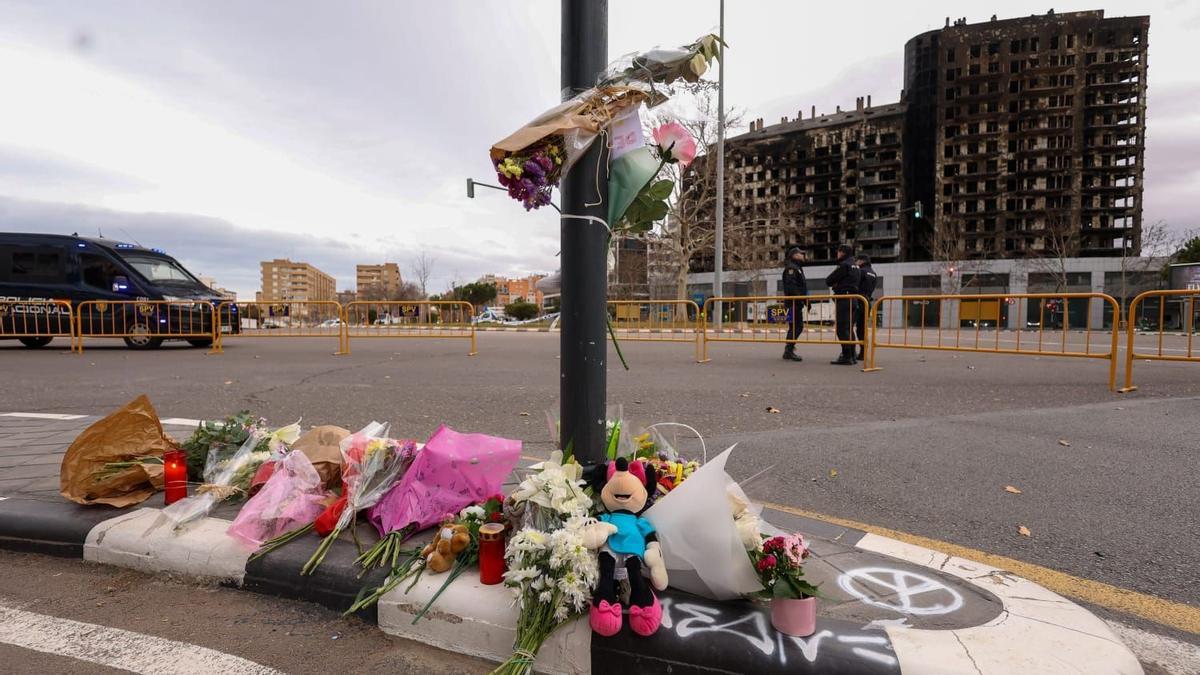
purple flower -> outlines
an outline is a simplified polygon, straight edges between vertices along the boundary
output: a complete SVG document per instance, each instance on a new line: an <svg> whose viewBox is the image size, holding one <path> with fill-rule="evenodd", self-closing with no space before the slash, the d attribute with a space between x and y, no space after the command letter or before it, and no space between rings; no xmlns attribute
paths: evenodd
<svg viewBox="0 0 1200 675"><path fill-rule="evenodd" d="M539 163L531 159L525 163L523 167L524 171L531 179L538 183L544 183L545 176L545 172Z"/></svg>

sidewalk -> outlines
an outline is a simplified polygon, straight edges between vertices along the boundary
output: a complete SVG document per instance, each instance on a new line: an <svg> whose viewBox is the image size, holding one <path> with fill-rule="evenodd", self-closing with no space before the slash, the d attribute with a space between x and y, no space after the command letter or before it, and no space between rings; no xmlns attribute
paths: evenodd
<svg viewBox="0 0 1200 675"><path fill-rule="evenodd" d="M663 594L664 626L651 638L638 638L627 631L608 639L592 635L585 620L561 628L539 654L538 671L561 673L713 672L928 673L1140 673L1138 661L1100 619L1073 603L1030 582L997 569L878 536L768 509L763 516L779 528L805 532L815 553L805 571L827 598L820 601L817 633L807 638L790 638L772 630L767 610L750 602L719 603L673 591ZM223 505L209 518L177 534L156 525L162 493L135 508L81 507L58 496L58 469L62 454L76 435L98 418L93 416L28 416L0 413L0 547L76 558L152 572L168 572L215 579L247 591L309 600L339 611L348 607L363 584L380 584L385 573L378 570L359 579L352 562L357 552L349 541L338 541L314 576L300 577L299 570L319 542L315 536L300 539L255 561L224 532L240 505ZM441 584L441 577L426 577L407 595L395 590L365 615L387 633L498 661L509 655L517 617L505 588L481 586L470 572L459 579L415 626L411 618ZM190 434L192 421L165 418L164 429L179 440Z"/></svg>

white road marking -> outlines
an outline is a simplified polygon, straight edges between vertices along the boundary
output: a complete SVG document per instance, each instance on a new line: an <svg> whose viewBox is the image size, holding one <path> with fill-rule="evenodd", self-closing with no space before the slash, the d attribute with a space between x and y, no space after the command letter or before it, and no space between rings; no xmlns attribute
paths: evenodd
<svg viewBox="0 0 1200 675"><path fill-rule="evenodd" d="M201 425L201 420L198 420L186 418L170 418L161 420L162 425L189 426L195 427Z"/></svg>
<svg viewBox="0 0 1200 675"><path fill-rule="evenodd" d="M162 675L283 675L278 671L242 658L199 646L105 626L27 612L0 599L0 642L39 652L54 654L136 673Z"/></svg>
<svg viewBox="0 0 1200 675"><path fill-rule="evenodd" d="M12 417L37 419L58 420L73 420L85 418L88 415L74 414L33 413L12 412L8 413L0 414L0 417Z"/></svg>
<svg viewBox="0 0 1200 675"><path fill-rule="evenodd" d="M1141 661L1159 665L1172 675L1200 675L1200 646L1187 643L1132 627L1115 621L1105 621L1108 625Z"/></svg>

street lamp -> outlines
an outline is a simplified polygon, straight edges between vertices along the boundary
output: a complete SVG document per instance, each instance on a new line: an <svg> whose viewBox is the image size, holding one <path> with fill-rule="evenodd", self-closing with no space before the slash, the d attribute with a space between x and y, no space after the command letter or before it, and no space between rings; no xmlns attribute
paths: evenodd
<svg viewBox="0 0 1200 675"><path fill-rule="evenodd" d="M489 184L477 181L471 178L467 178L467 197L471 199L475 198L475 187L478 186L502 191L507 193L507 189L501 186ZM548 204L561 214L561 210L557 205L552 202Z"/></svg>

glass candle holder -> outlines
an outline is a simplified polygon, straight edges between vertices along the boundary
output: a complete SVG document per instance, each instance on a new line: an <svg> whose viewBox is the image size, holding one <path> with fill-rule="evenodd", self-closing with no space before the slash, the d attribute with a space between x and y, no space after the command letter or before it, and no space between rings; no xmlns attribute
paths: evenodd
<svg viewBox="0 0 1200 675"><path fill-rule="evenodd" d="M163 457L164 475L164 504L169 505L187 496L187 455L181 450L171 450L164 453Z"/></svg>
<svg viewBox="0 0 1200 675"><path fill-rule="evenodd" d="M502 583L505 570L504 549L504 536L505 526L500 523L486 523L479 528L479 558L480 578L481 584L492 585Z"/></svg>

